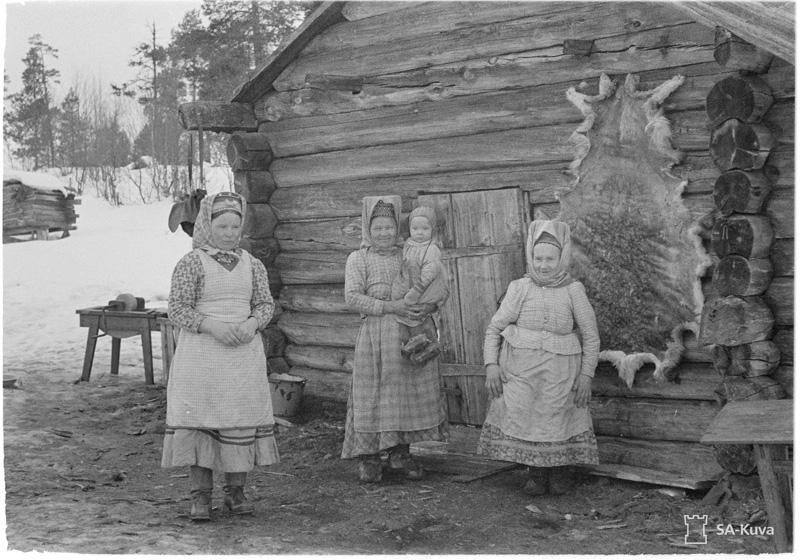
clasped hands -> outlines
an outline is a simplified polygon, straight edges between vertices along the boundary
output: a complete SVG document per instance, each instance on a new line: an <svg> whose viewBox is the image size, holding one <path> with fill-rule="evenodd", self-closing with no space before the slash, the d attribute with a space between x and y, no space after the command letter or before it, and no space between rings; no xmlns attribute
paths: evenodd
<svg viewBox="0 0 800 560"><path fill-rule="evenodd" d="M419 304L409 304L402 299L394 301L388 301L384 302L384 314L393 314L403 318L415 321L421 320L435 311L437 307L435 303Z"/></svg>
<svg viewBox="0 0 800 560"><path fill-rule="evenodd" d="M485 385L487 390L492 398L497 398L503 393L503 384L508 381L506 374L498 364L488 364L486 367L486 380ZM583 408L588 406L591 396L591 390L592 378L584 375L578 375L571 389L575 392L574 402L578 408Z"/></svg>
<svg viewBox="0 0 800 560"><path fill-rule="evenodd" d="M211 334L217 340L225 345L234 346L239 346L247 344L253 340L256 334L259 324L255 317L250 317L246 320L238 323L226 323L210 318L205 318L198 329L199 332Z"/></svg>

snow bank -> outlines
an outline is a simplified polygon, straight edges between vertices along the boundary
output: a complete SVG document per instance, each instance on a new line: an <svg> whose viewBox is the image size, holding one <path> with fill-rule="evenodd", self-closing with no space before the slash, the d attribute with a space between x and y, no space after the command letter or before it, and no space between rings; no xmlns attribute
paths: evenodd
<svg viewBox="0 0 800 560"><path fill-rule="evenodd" d="M67 194L60 180L55 176L48 173L33 172L29 172L10 169L4 169L3 174L3 181L12 180L17 180L25 185L36 189L48 191L57 190Z"/></svg>

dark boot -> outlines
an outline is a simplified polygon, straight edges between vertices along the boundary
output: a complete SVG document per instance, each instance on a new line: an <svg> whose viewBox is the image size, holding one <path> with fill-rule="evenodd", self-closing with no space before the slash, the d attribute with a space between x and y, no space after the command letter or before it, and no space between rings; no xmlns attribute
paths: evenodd
<svg viewBox="0 0 800 560"><path fill-rule="evenodd" d="M524 492L529 495L536 496L543 495L547 493L549 489L549 472L548 468L529 466L529 477L527 482L523 489Z"/></svg>
<svg viewBox="0 0 800 560"><path fill-rule="evenodd" d="M192 502L190 517L191 521L207 521L211 519L211 500L213 485L213 473L211 469L197 466L190 466L190 478Z"/></svg>
<svg viewBox="0 0 800 560"><path fill-rule="evenodd" d="M389 457L389 467L395 470L401 470L405 478L409 480L418 480L424 478L424 471L417 461L411 454L409 444L400 444L391 450Z"/></svg>
<svg viewBox="0 0 800 560"><path fill-rule="evenodd" d="M413 355L424 350L431 341L423 334L417 334L409 339L403 346L401 349L401 353L404 357L409 358Z"/></svg>
<svg viewBox="0 0 800 560"><path fill-rule="evenodd" d="M550 468L549 479L549 489L551 494L558 495L562 495L566 493L573 483L573 477L571 472L568 467L564 466Z"/></svg>
<svg viewBox="0 0 800 560"><path fill-rule="evenodd" d="M248 500L244 493L244 487L246 482L247 472L234 472L232 473L225 473L226 484L223 488L224 496L224 506L235 515L252 515L254 512L254 504Z"/></svg>
<svg viewBox="0 0 800 560"><path fill-rule="evenodd" d="M382 468L381 459L379 454L372 455L362 455L359 460L359 478L361 482L377 483L382 480Z"/></svg>

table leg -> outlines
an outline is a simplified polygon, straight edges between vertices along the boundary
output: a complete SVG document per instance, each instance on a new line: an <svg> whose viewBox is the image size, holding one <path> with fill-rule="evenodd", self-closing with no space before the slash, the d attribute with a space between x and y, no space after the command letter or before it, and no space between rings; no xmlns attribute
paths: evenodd
<svg viewBox="0 0 800 560"><path fill-rule="evenodd" d="M119 375L120 348L121 349L121 338L112 337L112 343L111 366L111 375Z"/></svg>
<svg viewBox="0 0 800 560"><path fill-rule="evenodd" d="M97 316L89 327L89 331L88 333L81 381L89 381L91 373L92 366L96 345L97 337L99 330L99 318Z"/></svg>
<svg viewBox="0 0 800 560"><path fill-rule="evenodd" d="M777 478L773 466L772 452L770 446L755 444L754 451L758 468L758 472L770 525L774 531L773 539L778 553L789 552L789 545L785 513Z"/></svg>
<svg viewBox="0 0 800 560"><path fill-rule="evenodd" d="M146 325L141 331L144 365L145 371L146 385L154 385L153 363L151 334L149 325Z"/></svg>

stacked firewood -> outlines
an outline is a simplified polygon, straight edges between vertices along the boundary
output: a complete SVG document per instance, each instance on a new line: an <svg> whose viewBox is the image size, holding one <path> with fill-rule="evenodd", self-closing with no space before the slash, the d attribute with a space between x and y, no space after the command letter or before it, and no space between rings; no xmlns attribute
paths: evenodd
<svg viewBox="0 0 800 560"><path fill-rule="evenodd" d="M8 180L3 183L3 236L26 235L31 234L39 239L47 239L50 231L61 231L65 233L75 229L77 215L73 206L80 203L74 199L74 194L65 195L61 190L46 190L29 187L16 180Z"/></svg>

